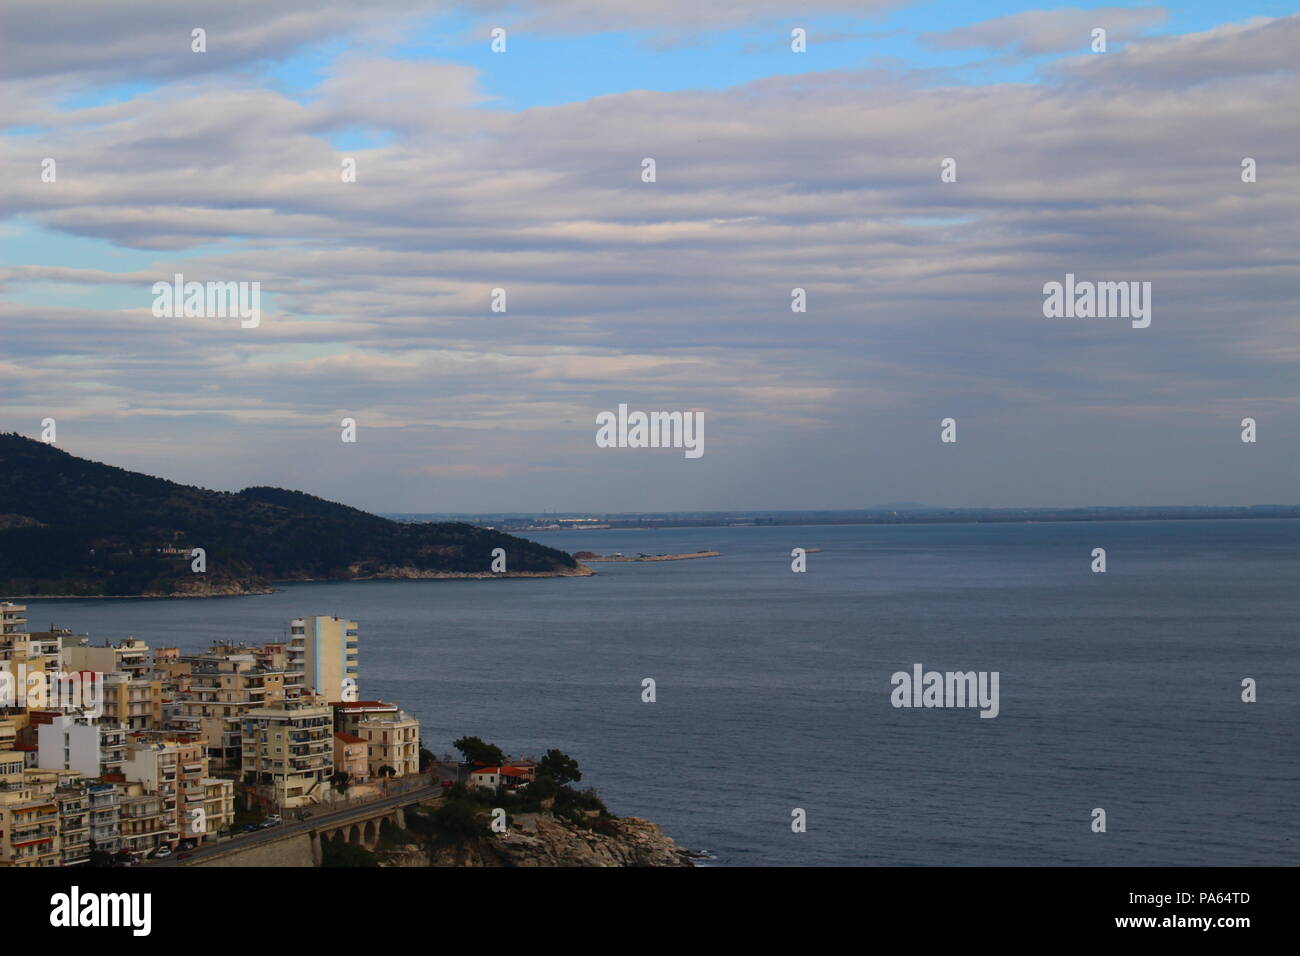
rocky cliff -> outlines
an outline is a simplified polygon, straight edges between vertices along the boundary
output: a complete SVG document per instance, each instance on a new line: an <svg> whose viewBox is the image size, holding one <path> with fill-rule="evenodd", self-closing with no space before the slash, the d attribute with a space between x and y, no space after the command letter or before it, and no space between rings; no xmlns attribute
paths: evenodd
<svg viewBox="0 0 1300 956"><path fill-rule="evenodd" d="M509 833L419 848L412 847L391 856L386 865L408 866L596 867L684 867L692 865L692 854L677 845L657 824L638 818L604 818L591 829L543 813L514 816Z"/></svg>

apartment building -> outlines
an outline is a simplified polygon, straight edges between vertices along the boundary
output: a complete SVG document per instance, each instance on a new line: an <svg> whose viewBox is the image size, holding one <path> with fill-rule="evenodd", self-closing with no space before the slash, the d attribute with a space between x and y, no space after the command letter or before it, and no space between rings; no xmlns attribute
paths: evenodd
<svg viewBox="0 0 1300 956"><path fill-rule="evenodd" d="M55 712L33 712L32 717L37 730L38 766L43 769L61 769L74 770L89 779L97 779L107 774L120 773L126 756L126 732L117 725L79 715L68 715Z"/></svg>
<svg viewBox="0 0 1300 956"><path fill-rule="evenodd" d="M60 669L60 648L58 639L46 634L27 634L26 606L3 601L0 605L0 670L7 670L16 679L20 672L19 665L25 665L27 674L38 672L52 672Z"/></svg>
<svg viewBox="0 0 1300 956"><path fill-rule="evenodd" d="M142 783L127 783L122 786L122 794L119 799L119 825L121 840L121 848L129 852L138 859L147 858L163 845L169 844L168 836L171 830L172 819L165 813L162 793L147 793Z"/></svg>
<svg viewBox="0 0 1300 956"><path fill-rule="evenodd" d="M89 811L90 836L91 850L110 853L116 853L120 848L119 790L116 783L96 783L87 785L87 804Z"/></svg>
<svg viewBox="0 0 1300 956"><path fill-rule="evenodd" d="M243 717L248 711L285 698L287 672L269 668L262 663L266 658L246 647L217 644L206 654L183 658L188 668L186 679L176 694L173 712L168 719L171 728L194 734L202 738L213 769L239 771L241 767L241 740Z"/></svg>
<svg viewBox="0 0 1300 956"><path fill-rule="evenodd" d="M0 750L0 782L15 782L21 779L25 766L25 755L22 751L11 750Z"/></svg>
<svg viewBox="0 0 1300 956"><path fill-rule="evenodd" d="M147 677L133 677L127 672L105 673L102 686L103 698L103 720L108 723L119 725L128 731L161 729L163 725L163 694L161 681Z"/></svg>
<svg viewBox="0 0 1300 956"><path fill-rule="evenodd" d="M335 731L357 735L360 722L372 719L396 719L401 711L397 704L374 700L365 701L337 702L332 704L334 713Z"/></svg>
<svg viewBox="0 0 1300 956"><path fill-rule="evenodd" d="M352 734L338 732L334 733L334 773L347 773L350 782L357 783L365 781L369 775L368 745L366 739Z"/></svg>
<svg viewBox="0 0 1300 956"><path fill-rule="evenodd" d="M330 707L318 696L308 695L303 697L276 701L246 712L242 735L242 770L245 783L265 789L269 802L282 809L290 809L319 802L333 768L333 721Z"/></svg>
<svg viewBox="0 0 1300 956"><path fill-rule="evenodd" d="M203 781L209 777L204 745L195 737L166 731L145 731L131 734L128 738L126 759L121 770L128 782L141 783L146 791L159 793L162 801L165 841L171 845L183 838L195 838L206 832L205 786Z"/></svg>
<svg viewBox="0 0 1300 956"><path fill-rule="evenodd" d="M383 767L392 767L396 777L419 773L419 724L417 720L398 710L394 715L364 719L357 724L357 735L367 741L369 776L378 776Z"/></svg>
<svg viewBox="0 0 1300 956"><path fill-rule="evenodd" d="M151 676L153 665L150 649L146 642L131 637L115 643L107 642L102 645L91 645L88 637L73 635L64 631L60 642L64 669L79 671L84 670L106 674L120 672L127 674L131 680L145 679Z"/></svg>
<svg viewBox="0 0 1300 956"><path fill-rule="evenodd" d="M59 821L59 804L53 797L42 792L43 788L37 783L27 780L13 780L11 775L10 782L0 783L0 867L36 868L58 866L60 862Z"/></svg>
<svg viewBox="0 0 1300 956"><path fill-rule="evenodd" d="M25 615L27 609L25 605L19 605L8 601L0 603L0 642L13 634L25 633L27 622Z"/></svg>
<svg viewBox="0 0 1300 956"><path fill-rule="evenodd" d="M354 693L357 678L358 626L356 622L328 616L293 619L290 625L290 638L287 650L287 669L302 674L307 692L319 695L329 702L345 700Z"/></svg>
<svg viewBox="0 0 1300 956"><path fill-rule="evenodd" d="M234 782L228 779L214 778L203 778L204 795L205 827L201 838L233 828L235 816L234 801Z"/></svg>
<svg viewBox="0 0 1300 956"><path fill-rule="evenodd" d="M65 866L81 865L89 862L90 846L90 826L88 794L84 778L79 777L56 786L54 797L58 806L60 865Z"/></svg>

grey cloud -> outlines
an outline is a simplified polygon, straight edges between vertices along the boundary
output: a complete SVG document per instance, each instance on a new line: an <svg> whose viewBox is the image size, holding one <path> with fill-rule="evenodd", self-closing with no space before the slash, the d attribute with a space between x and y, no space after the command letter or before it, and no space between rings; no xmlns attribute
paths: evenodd
<svg viewBox="0 0 1300 956"><path fill-rule="evenodd" d="M985 49L1029 56L1088 49L1092 40L1091 31L1095 28L1105 28L1108 44L1128 40L1147 28L1163 21L1168 13L1163 7L1129 8L1125 7L1083 8L1027 11L984 21L972 25L924 34L922 40L929 46L939 49Z"/></svg>
<svg viewBox="0 0 1300 956"><path fill-rule="evenodd" d="M0 305L8 363L30 373L1 379L9 428L52 408L69 415L72 450L172 474L158 435L186 445L191 478L228 486L277 480L375 507L449 507L478 508L481 493L521 494L510 472L530 468L529 493L596 507L634 507L608 489L632 487L648 507L727 507L754 472L768 477L761 504L849 505L859 476L871 476L866 501L908 497L915 484L952 503L999 503L997 455L1039 456L1037 503L1090 503L1151 472L1140 440L1112 462L1112 430L1174 429L1157 443L1179 467L1146 501L1192 500L1211 489L1191 464L1188 417L1217 428L1227 407L1295 408L1298 196L1295 65L1279 80L1277 49L1294 28L1293 17L1109 53L1095 84L1067 71L1058 85L918 88L869 71L777 78L722 92L635 93L516 113L480 110L471 76L434 65L387 71L385 61L350 56L310 106L264 90L197 82L131 101L59 128L60 146L83 172L42 193L27 186L32 155L0 155L0 200L6 210L67 231L157 252L152 268L113 278L97 270L10 265L0 279L11 297L38 281L142 287L140 308L130 312ZM642 466L594 453L589 419L619 401L707 410L712 438L706 466L686 478L665 458ZM172 274L261 281L282 311L255 331L209 321L153 320L143 280ZM1066 273L1154 282L1157 310L1152 329L1042 319L1041 284ZM340 183L337 154L318 133L363 118L367 89L381 93L375 119L398 133L388 146L358 151L359 182ZM985 449L960 488L945 486L929 446L943 413L970 422ZM357 414L382 484L323 442L343 411ZM403 93L433 74L448 77L443 99L404 110ZM1250 492L1281 499L1293 472L1274 467ZM1256 73L1199 68L1202 49L1234 63L1274 63ZM1260 183L1239 182L1240 155L1260 159ZM790 287L808 288L809 313L790 313ZM186 258L175 254L217 239L229 251ZM510 312L489 313L488 293L506 286ZM659 159L659 182L640 183L640 158ZM939 183L939 160L958 159L958 183ZM228 440L250 454L224 457L205 449Z"/></svg>

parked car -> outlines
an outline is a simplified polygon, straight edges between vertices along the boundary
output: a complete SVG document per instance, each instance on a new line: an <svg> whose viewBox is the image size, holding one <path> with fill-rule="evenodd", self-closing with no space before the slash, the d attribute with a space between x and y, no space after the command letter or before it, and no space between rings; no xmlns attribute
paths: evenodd
<svg viewBox="0 0 1300 956"><path fill-rule="evenodd" d="M178 860L188 859L193 856L192 852L185 851L187 852L182 852L177 855Z"/></svg>
<svg viewBox="0 0 1300 956"><path fill-rule="evenodd" d="M245 825L240 828L240 832L246 833L255 831L259 829L259 824L250 824Z"/></svg>
<svg viewBox="0 0 1300 956"><path fill-rule="evenodd" d="M278 825L282 823L282 818L278 813L267 817L263 824L268 825Z"/></svg>
<svg viewBox="0 0 1300 956"><path fill-rule="evenodd" d="M170 857L172 853L171 849L167 846L164 845L159 847L154 854L154 859L160 859Z"/></svg>

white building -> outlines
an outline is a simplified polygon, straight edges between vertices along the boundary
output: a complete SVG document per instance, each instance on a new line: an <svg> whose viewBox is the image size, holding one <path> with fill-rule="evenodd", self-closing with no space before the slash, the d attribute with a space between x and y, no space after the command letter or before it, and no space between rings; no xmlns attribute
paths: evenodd
<svg viewBox="0 0 1300 956"><path fill-rule="evenodd" d="M50 723L38 725L38 768L53 770L75 770L88 779L97 779L105 774L121 772L125 758L125 733L121 727L82 716L63 715L55 717Z"/></svg>

